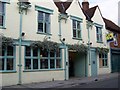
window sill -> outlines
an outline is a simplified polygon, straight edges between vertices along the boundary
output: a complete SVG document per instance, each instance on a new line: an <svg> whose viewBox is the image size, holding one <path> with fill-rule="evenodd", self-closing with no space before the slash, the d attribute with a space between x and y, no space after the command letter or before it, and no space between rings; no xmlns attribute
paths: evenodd
<svg viewBox="0 0 120 90"><path fill-rule="evenodd" d="M107 66L102 66L99 68L110 68Z"/></svg>
<svg viewBox="0 0 120 90"><path fill-rule="evenodd" d="M97 41L97 43L104 43L101 41Z"/></svg>
<svg viewBox="0 0 120 90"><path fill-rule="evenodd" d="M34 72L47 71L54 71L65 70L61 68L58 69L43 69L39 70L41 69L35 70L25 70L22 72Z"/></svg>
<svg viewBox="0 0 120 90"><path fill-rule="evenodd" d="M51 35L53 34L47 33L37 32L37 34L47 35Z"/></svg>
<svg viewBox="0 0 120 90"><path fill-rule="evenodd" d="M7 29L3 26L0 26L0 29Z"/></svg>
<svg viewBox="0 0 120 90"><path fill-rule="evenodd" d="M0 73L16 73L18 71L14 71L10 70L12 71L0 71Z"/></svg>
<svg viewBox="0 0 120 90"><path fill-rule="evenodd" d="M82 40L82 38L77 38L73 37L72 39L78 40Z"/></svg>

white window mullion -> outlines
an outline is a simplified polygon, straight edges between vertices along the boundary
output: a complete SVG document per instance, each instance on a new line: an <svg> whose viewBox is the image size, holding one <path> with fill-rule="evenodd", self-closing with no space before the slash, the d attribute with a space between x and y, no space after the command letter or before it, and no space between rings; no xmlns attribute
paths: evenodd
<svg viewBox="0 0 120 90"><path fill-rule="evenodd" d="M48 62L48 69L50 69L50 51L48 51L48 56L47 58Z"/></svg>
<svg viewBox="0 0 120 90"><path fill-rule="evenodd" d="M51 18L49 14L49 19L48 26L49 24L48 28L49 32L47 32L51 34L51 22L50 24Z"/></svg>
<svg viewBox="0 0 120 90"><path fill-rule="evenodd" d="M75 28L76 32L76 38L78 38L78 36L77 32L78 34L77 29L77 20L76 23L76 30Z"/></svg>
<svg viewBox="0 0 120 90"><path fill-rule="evenodd" d="M58 52L55 52L55 57L54 55L55 59L54 57L55 68L56 70L56 59L57 61L56 57L56 53Z"/></svg>
<svg viewBox="0 0 120 90"><path fill-rule="evenodd" d="M5 53L4 56L5 54L4 63L4 68L5 72L7 69L7 46L5 49Z"/></svg>
<svg viewBox="0 0 120 90"><path fill-rule="evenodd" d="M33 49L31 49L31 68L33 71Z"/></svg>
<svg viewBox="0 0 120 90"><path fill-rule="evenodd" d="M45 33L45 13L43 13L43 33Z"/></svg>
<svg viewBox="0 0 120 90"><path fill-rule="evenodd" d="M38 69L40 69L40 58L41 60L40 55L40 48L38 48Z"/></svg>

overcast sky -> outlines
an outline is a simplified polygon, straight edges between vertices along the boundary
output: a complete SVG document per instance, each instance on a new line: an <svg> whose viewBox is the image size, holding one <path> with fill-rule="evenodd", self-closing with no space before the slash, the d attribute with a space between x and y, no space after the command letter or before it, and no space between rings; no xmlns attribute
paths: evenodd
<svg viewBox="0 0 120 90"><path fill-rule="evenodd" d="M90 5L90 7L97 5L98 5L101 11L103 16L108 19L111 20L117 24L118 24L118 3L120 0L88 0ZM83 0L80 0L81 3Z"/></svg>

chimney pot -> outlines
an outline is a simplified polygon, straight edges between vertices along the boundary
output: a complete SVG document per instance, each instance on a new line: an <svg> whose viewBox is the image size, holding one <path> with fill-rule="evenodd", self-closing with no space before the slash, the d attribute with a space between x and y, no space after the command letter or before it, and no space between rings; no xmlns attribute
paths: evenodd
<svg viewBox="0 0 120 90"><path fill-rule="evenodd" d="M83 10L85 11L89 9L89 4L88 0L83 0L82 5Z"/></svg>

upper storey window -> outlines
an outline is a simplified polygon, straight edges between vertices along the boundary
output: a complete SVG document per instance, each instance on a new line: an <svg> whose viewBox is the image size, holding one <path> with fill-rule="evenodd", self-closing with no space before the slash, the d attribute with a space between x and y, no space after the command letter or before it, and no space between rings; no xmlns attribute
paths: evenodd
<svg viewBox="0 0 120 90"><path fill-rule="evenodd" d="M35 6L35 8L38 12L38 18L37 16L38 25L37 32L41 34L51 34L50 25L51 27L51 21L50 18L52 13L53 15L53 10L42 7L38 6Z"/></svg>
<svg viewBox="0 0 120 90"><path fill-rule="evenodd" d="M103 42L103 38L102 31L103 25L102 25L95 23L96 31L96 35L97 41L98 43L102 43Z"/></svg>
<svg viewBox="0 0 120 90"><path fill-rule="evenodd" d="M4 26L5 22L4 24L5 18L5 3L1 2L0 3L0 27L4 27Z"/></svg>
<svg viewBox="0 0 120 90"><path fill-rule="evenodd" d="M46 33L50 34L50 14L49 13L45 13L40 11L38 11L38 32L42 33Z"/></svg>
<svg viewBox="0 0 120 90"><path fill-rule="evenodd" d="M82 32L81 32L82 30L81 26L82 20L81 18L75 16L71 16L72 21L72 25L73 35L73 39L82 39Z"/></svg>
<svg viewBox="0 0 120 90"><path fill-rule="evenodd" d="M97 40L97 42L102 42L102 28L100 27L96 27Z"/></svg>

